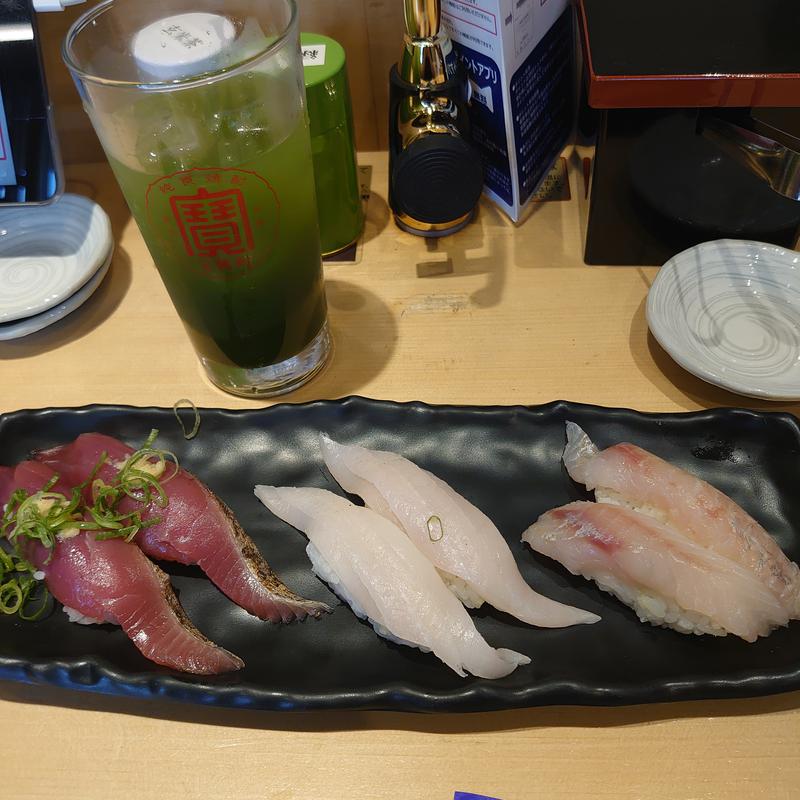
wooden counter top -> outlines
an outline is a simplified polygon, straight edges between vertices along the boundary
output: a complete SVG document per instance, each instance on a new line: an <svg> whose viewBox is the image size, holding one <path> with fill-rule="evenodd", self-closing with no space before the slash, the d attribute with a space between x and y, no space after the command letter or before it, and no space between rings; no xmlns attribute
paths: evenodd
<svg viewBox="0 0 800 800"><path fill-rule="evenodd" d="M377 712L292 714L227 711L65 692L0 682L6 773L0 784L6 797L66 800L231 798L237 800L451 800L454 790L482 793L504 800L755 798L786 800L800 796L800 693L742 701L699 702L612 709L550 708L485 714L419 716ZM772 404L749 400L709 386L677 367L648 334L643 305L656 269L585 267L582 262L576 202L545 202L517 229L489 204L482 205L475 225L437 244L403 234L392 225L385 200L386 154L361 154L373 169L366 235L357 263L328 264L325 270L335 353L324 374L285 400L294 402L356 394L386 399L479 404L534 404L560 399L654 411L679 411L730 405L800 412L800 404ZM0 345L0 413L21 408L109 403L170 406L184 396L199 405L244 408L260 405L220 393L204 377L107 166L72 167L69 190L94 197L111 215L118 246L108 279L83 309L39 334Z"/></svg>

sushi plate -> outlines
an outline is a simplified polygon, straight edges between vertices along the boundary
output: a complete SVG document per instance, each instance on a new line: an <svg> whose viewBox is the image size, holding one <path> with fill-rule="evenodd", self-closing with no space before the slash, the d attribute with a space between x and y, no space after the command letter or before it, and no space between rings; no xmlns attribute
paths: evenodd
<svg viewBox="0 0 800 800"><path fill-rule="evenodd" d="M159 441L227 503L281 577L298 593L333 604L334 612L321 620L278 627L255 619L231 603L194 568L163 563L190 618L208 637L241 656L247 665L240 672L211 678L178 674L145 660L116 626L76 626L58 609L35 624L8 617L0 618L0 678L146 699L156 697L210 705L270 710L379 709L432 712L481 711L553 704L612 705L761 695L800 689L800 623L796 622L751 645L732 637L687 636L641 623L630 609L521 544L520 533L545 510L588 495L569 479L560 461L567 418L579 423L601 447L628 439L701 477L731 496L771 532L791 559L800 561L800 496L796 489L800 428L792 415L725 409L676 414L653 414L560 402L534 407L460 407L388 402L356 398L244 411L202 409L199 435L185 442L172 409L111 406L17 411L0 417L0 452L5 463L16 463L35 449L66 442L85 431L101 431L138 445L154 427L161 431ZM268 513L253 495L254 483L324 487L341 492L323 467L315 437L322 429L341 441L397 451L444 478L493 519L507 538L525 579L546 596L596 612L603 620L593 626L539 631L489 608L474 612L477 626L489 643L529 654L533 662L500 680L461 679L431 655L386 641L353 615L310 570L302 535Z"/></svg>

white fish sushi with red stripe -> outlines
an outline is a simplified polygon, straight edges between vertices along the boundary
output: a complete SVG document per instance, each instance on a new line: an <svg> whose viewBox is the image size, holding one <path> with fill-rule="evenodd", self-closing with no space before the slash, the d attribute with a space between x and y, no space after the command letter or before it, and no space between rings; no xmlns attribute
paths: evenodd
<svg viewBox="0 0 800 800"><path fill-rule="evenodd" d="M750 642L789 622L789 615L779 599L753 573L727 558L695 543L658 520L622 506L579 501L548 511L523 533L522 539L537 552L556 560L574 574L584 576L634 609L641 620L672 628L682 633L734 634Z"/></svg>
<svg viewBox="0 0 800 800"><path fill-rule="evenodd" d="M571 477L595 492L597 501L627 506L661 520L696 543L736 563L756 576L781 601L790 619L800 618L800 569L785 554L766 530L730 498L706 482L633 444L622 442L600 451L578 425L568 422L564 462Z"/></svg>

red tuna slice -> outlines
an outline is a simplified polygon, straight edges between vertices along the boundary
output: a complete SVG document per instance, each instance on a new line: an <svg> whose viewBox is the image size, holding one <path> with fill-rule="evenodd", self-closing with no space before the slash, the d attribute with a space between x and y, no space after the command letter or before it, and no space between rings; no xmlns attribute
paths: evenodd
<svg viewBox="0 0 800 800"><path fill-rule="evenodd" d="M14 472L13 468L5 466L0 466L0 513L1 511L14 489Z"/></svg>
<svg viewBox="0 0 800 800"><path fill-rule="evenodd" d="M170 502L165 509L152 504L142 513L143 520L157 515L162 521L139 532L134 540L148 556L200 567L214 584L236 604L258 617L275 622L290 622L310 615L317 618L330 609L323 603L307 600L292 592L282 583L237 521L230 509L201 482L186 470L180 469L177 474L161 484ZM97 476L107 483L112 482L118 471L134 450L118 440L98 433L86 433L69 444L38 453L36 459L57 471L73 486L84 482L104 452L107 457ZM142 508L135 500L125 498L119 505L121 512Z"/></svg>
<svg viewBox="0 0 800 800"><path fill-rule="evenodd" d="M207 639L193 625L178 602L166 574L148 559L139 548L120 539L97 540L95 531L85 531L56 543L52 551L37 543L29 543L24 554L45 576L46 585L56 600L90 618L120 626L145 657L161 665L184 672L211 675L240 669L244 665L241 659ZM5 467L0 475L0 502L6 503L12 489L22 488L31 493L40 490L54 473L46 465L30 461L22 463L15 468L13 485L9 487L5 479ZM70 489L62 478L51 490L70 496Z"/></svg>

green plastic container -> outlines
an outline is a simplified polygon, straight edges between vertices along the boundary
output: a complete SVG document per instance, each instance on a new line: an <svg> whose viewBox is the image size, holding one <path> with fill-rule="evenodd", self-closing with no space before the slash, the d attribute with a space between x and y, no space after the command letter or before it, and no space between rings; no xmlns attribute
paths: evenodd
<svg viewBox="0 0 800 800"><path fill-rule="evenodd" d="M328 37L311 33L301 33L307 105L309 118L322 252L325 256L341 251L357 241L363 227L364 219L355 154L352 112L345 62L345 51L339 43Z"/></svg>

